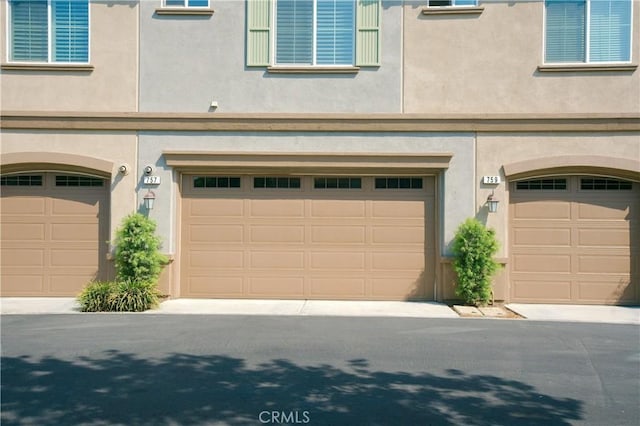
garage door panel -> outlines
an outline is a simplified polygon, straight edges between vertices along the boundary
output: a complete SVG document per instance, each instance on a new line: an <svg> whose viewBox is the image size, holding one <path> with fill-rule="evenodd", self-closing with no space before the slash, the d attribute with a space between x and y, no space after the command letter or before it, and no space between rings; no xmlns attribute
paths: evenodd
<svg viewBox="0 0 640 426"><path fill-rule="evenodd" d="M590 228L592 229L578 229L578 246L604 247L615 247L626 248L630 246L630 233L628 229Z"/></svg>
<svg viewBox="0 0 640 426"><path fill-rule="evenodd" d="M364 244L366 241L366 227L362 226L342 226L320 225L318 226L312 226L311 231L312 232L311 239L311 244Z"/></svg>
<svg viewBox="0 0 640 426"><path fill-rule="evenodd" d="M288 226L286 225L250 225L251 243L296 243L303 244L305 239L305 229L303 225Z"/></svg>
<svg viewBox="0 0 640 426"><path fill-rule="evenodd" d="M4 245L3 246L4 249L0 261L3 268L18 267L41 267L45 266L45 249L17 248L10 248Z"/></svg>
<svg viewBox="0 0 640 426"><path fill-rule="evenodd" d="M571 256L566 254L562 255L556 254L536 254L530 253L528 254L517 254L512 257L515 272L533 272L537 273L552 272L571 273Z"/></svg>
<svg viewBox="0 0 640 426"><path fill-rule="evenodd" d="M577 219L582 220L604 220L611 221L616 220L625 222L629 217L629 201L622 200L620 201L608 201L606 205L592 204L578 204L578 210Z"/></svg>
<svg viewBox="0 0 640 426"><path fill-rule="evenodd" d="M549 220L569 220L571 217L571 202L555 201L542 201L534 202L528 201L526 202L518 203L513 210L513 219L534 219L537 221L546 219Z"/></svg>
<svg viewBox="0 0 640 426"><path fill-rule="evenodd" d="M304 200L268 200L270 199L263 200L259 199L250 201L250 217L263 217L294 218L303 218L305 213Z"/></svg>
<svg viewBox="0 0 640 426"><path fill-rule="evenodd" d="M90 269L97 263L99 254L98 250L75 250L53 249L51 251L50 265L53 267L60 266L71 268L87 267Z"/></svg>
<svg viewBox="0 0 640 426"><path fill-rule="evenodd" d="M424 289L422 284L423 280L422 276L415 274L402 279L395 277L380 277L372 279L372 297L379 299L391 299L399 293L407 295L407 299L424 298Z"/></svg>
<svg viewBox="0 0 640 426"><path fill-rule="evenodd" d="M96 217L98 201L95 196L75 199L52 199L52 209L51 207L52 216L81 216Z"/></svg>
<svg viewBox="0 0 640 426"><path fill-rule="evenodd" d="M425 265L423 252L418 253L414 252L400 251L378 252L372 253L372 269L376 271L392 270L407 271L423 270Z"/></svg>
<svg viewBox="0 0 640 426"><path fill-rule="evenodd" d="M187 263L190 268L213 269L242 269L244 266L244 251L229 251L224 249L216 250L202 250L194 249L189 254Z"/></svg>
<svg viewBox="0 0 640 426"><path fill-rule="evenodd" d="M11 191L6 191L4 187L2 189L3 194L2 203L2 215L20 215L20 217L24 215L33 216L31 215L40 216L44 216L46 213L45 199L35 196L11 196Z"/></svg>
<svg viewBox="0 0 640 426"><path fill-rule="evenodd" d="M424 226L372 226L373 236L373 244L387 244L410 243L418 244L422 247L425 241L424 230Z"/></svg>
<svg viewBox="0 0 640 426"><path fill-rule="evenodd" d="M398 208L398 201L372 201L373 211L373 218L409 218L420 219L424 218L425 210L425 200L420 200L416 201L402 201L402 209Z"/></svg>
<svg viewBox="0 0 640 426"><path fill-rule="evenodd" d="M520 228L514 230L513 235L513 246L557 246L570 247L571 243L571 229L566 227L563 224L563 227L549 229L549 228L534 227Z"/></svg>
<svg viewBox="0 0 640 426"><path fill-rule="evenodd" d="M23 223L7 222L2 224L1 229L2 239L3 243L13 242L36 241L40 241L45 239L45 226L41 223Z"/></svg>
<svg viewBox="0 0 640 426"><path fill-rule="evenodd" d="M51 223L51 240L54 241L93 242L97 242L99 233L99 227L98 223Z"/></svg>
<svg viewBox="0 0 640 426"><path fill-rule="evenodd" d="M303 298L304 292L304 277L300 276L296 277L266 277L249 277L249 293L258 296L272 297L284 294L296 295Z"/></svg>
<svg viewBox="0 0 640 426"><path fill-rule="evenodd" d="M276 249L266 251L254 251L250 252L250 268L271 270L276 269L290 270L294 269L304 269L304 253L300 252L280 251Z"/></svg>
<svg viewBox="0 0 640 426"><path fill-rule="evenodd" d="M366 297L366 280L362 278L346 278L338 276L333 277L323 278L312 278L310 281L310 294L313 296L318 296L344 298L344 297L353 298L361 298Z"/></svg>
<svg viewBox="0 0 640 426"><path fill-rule="evenodd" d="M337 270L352 270L365 271L365 262L366 256L365 252L330 251L322 252L314 251L310 253L310 268L317 270L324 270L328 271Z"/></svg>
<svg viewBox="0 0 640 426"><path fill-rule="evenodd" d="M187 217L204 217L208 218L223 217L243 217L244 213L244 202L243 200L224 198L219 199L203 198L194 198L189 200L186 211Z"/></svg>
<svg viewBox="0 0 640 426"><path fill-rule="evenodd" d="M205 276L192 276L187 279L186 286L187 293L194 296L208 296L213 292L220 295L222 297L242 297L244 293L243 288L243 278L236 276L213 276L209 274Z"/></svg>
<svg viewBox="0 0 640 426"><path fill-rule="evenodd" d="M630 273L630 259L628 256L594 255L578 255L578 273L617 274L626 274Z"/></svg>
<svg viewBox="0 0 640 426"><path fill-rule="evenodd" d="M80 271L76 274L65 273L61 271L59 275L52 273L49 280L49 291L58 295L75 296L78 294L78 288L84 287L87 283L96 279L95 271Z"/></svg>
<svg viewBox="0 0 640 426"><path fill-rule="evenodd" d="M607 302L611 303L618 302L632 302L637 298L632 285L631 287L629 281L623 277L620 277L617 281L613 280L608 282L600 281L596 282L582 281L578 282L578 297L583 300L594 302Z"/></svg>
<svg viewBox="0 0 640 426"><path fill-rule="evenodd" d="M569 302L572 300L571 295L571 280L564 281L560 280L544 280L539 278L525 279L512 281L512 297L519 300L532 302L541 300L545 300L551 302Z"/></svg>
<svg viewBox="0 0 640 426"><path fill-rule="evenodd" d="M17 271L12 268L4 271L2 279L2 295L6 297L9 296L40 296L46 291L45 286L45 279L41 271L37 270Z"/></svg>
<svg viewBox="0 0 640 426"><path fill-rule="evenodd" d="M194 243L242 243L244 236L244 225L228 224L226 225L191 225L188 230L188 238Z"/></svg>
<svg viewBox="0 0 640 426"><path fill-rule="evenodd" d="M365 217L366 213L366 201L362 200L311 200L311 216L314 218L327 218L333 220L336 218L355 218L360 219Z"/></svg>

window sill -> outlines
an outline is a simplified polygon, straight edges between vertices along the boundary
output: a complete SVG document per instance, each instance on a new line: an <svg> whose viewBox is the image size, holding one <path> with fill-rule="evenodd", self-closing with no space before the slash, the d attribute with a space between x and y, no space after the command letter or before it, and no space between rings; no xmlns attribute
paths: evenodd
<svg viewBox="0 0 640 426"><path fill-rule="evenodd" d="M321 67L307 67L273 66L269 66L266 70L270 73L297 74L353 74L359 72L360 67L352 66L343 66Z"/></svg>
<svg viewBox="0 0 640 426"><path fill-rule="evenodd" d="M427 7L422 9L422 14L425 15L477 15L481 14L484 10L484 6L464 7L450 7Z"/></svg>
<svg viewBox="0 0 640 426"><path fill-rule="evenodd" d="M24 63L2 63L0 66L1 70L30 71L44 71L67 72L91 72L94 70L94 66L89 64L66 64Z"/></svg>
<svg viewBox="0 0 640 426"><path fill-rule="evenodd" d="M210 16L214 14L214 10L209 8L195 8L182 7L178 8L159 8L154 11L158 15L168 15L191 16Z"/></svg>
<svg viewBox="0 0 640 426"><path fill-rule="evenodd" d="M635 71L639 64L547 64L545 65L539 65L536 69L540 72L595 72L618 71Z"/></svg>

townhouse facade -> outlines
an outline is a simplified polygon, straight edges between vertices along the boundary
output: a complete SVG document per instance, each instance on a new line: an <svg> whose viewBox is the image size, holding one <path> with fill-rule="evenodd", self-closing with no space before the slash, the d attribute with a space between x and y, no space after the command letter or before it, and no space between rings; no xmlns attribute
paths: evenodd
<svg viewBox="0 0 640 426"><path fill-rule="evenodd" d="M2 16L2 170L2 296L66 296L76 294L89 280L113 278L111 237L124 216L137 210L154 218L170 261L161 278L160 289L171 297L264 298L445 301L455 299L450 246L458 225L471 216L494 228L501 247L498 256L504 267L494 282L494 299L512 302L630 304L640 303L640 47L640 6L632 0L451 1L375 0L157 0L150 1L2 0Z"/></svg>

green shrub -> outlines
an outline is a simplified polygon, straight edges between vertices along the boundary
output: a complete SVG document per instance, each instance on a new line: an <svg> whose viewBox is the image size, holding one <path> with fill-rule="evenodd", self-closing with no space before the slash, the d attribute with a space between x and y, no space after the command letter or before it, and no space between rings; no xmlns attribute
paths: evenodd
<svg viewBox="0 0 640 426"><path fill-rule="evenodd" d="M82 312L96 312L111 311L114 299L117 289L117 283L110 281L100 281L90 283L85 287L78 297Z"/></svg>
<svg viewBox="0 0 640 426"><path fill-rule="evenodd" d="M162 266L167 263L167 258L159 252L161 240L155 234L156 225L154 221L139 213L128 215L123 221L123 225L116 231L115 247L116 245L115 262L118 282L130 282L155 284L162 270Z"/></svg>
<svg viewBox="0 0 640 426"><path fill-rule="evenodd" d="M457 230L452 247L455 258L453 262L453 268L457 275L456 295L462 298L465 303L473 305L486 305L491 298L491 278L501 266L493 260L493 256L497 253L499 245L495 237L495 230L487 228L476 219L467 219Z"/></svg>
<svg viewBox="0 0 640 426"><path fill-rule="evenodd" d="M160 295L154 283L134 281L126 281L118 283L116 293L113 299L112 307L111 311L124 312L140 312L157 307Z"/></svg>

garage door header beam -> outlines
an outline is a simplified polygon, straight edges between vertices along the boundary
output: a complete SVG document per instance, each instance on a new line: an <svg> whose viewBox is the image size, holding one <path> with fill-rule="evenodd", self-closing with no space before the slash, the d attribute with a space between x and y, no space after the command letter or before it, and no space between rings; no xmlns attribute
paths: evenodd
<svg viewBox="0 0 640 426"><path fill-rule="evenodd" d="M165 151L163 154L167 165L185 171L201 171L206 168L221 172L226 171L232 171L236 173L247 173L270 172L304 174L321 173L359 174L360 175L369 173L422 174L448 169L453 153L418 154L402 153L266 153L246 152L222 153L183 151Z"/></svg>

